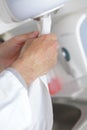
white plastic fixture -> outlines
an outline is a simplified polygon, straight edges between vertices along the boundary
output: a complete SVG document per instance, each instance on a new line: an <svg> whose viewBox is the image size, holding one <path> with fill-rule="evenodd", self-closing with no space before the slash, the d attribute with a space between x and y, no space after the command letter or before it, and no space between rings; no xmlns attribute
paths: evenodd
<svg viewBox="0 0 87 130"><path fill-rule="evenodd" d="M67 73L70 69L70 73L73 77L78 78L82 76L87 74L87 38L86 33L87 35L87 18L86 14L81 13L80 15L78 11L78 13L74 13L70 15L66 15L63 17L59 17L61 18L57 20L59 20L58 23L55 24L54 27L53 31L58 35L59 42L61 47L67 49L68 53L69 51L70 57L70 61L67 62L67 63L69 67L67 67L68 69Z"/></svg>
<svg viewBox="0 0 87 130"><path fill-rule="evenodd" d="M0 0L0 15L2 18L3 19L6 21L19 21L24 20L29 18L33 18L43 15L45 13L47 13L55 10L59 8L60 8L60 6L64 4L67 0Z"/></svg>

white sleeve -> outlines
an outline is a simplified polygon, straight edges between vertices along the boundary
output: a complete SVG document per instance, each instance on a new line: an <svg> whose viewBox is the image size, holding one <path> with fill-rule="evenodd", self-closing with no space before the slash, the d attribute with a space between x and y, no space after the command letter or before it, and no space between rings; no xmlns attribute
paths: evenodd
<svg viewBox="0 0 87 130"><path fill-rule="evenodd" d="M26 130L30 127L32 119L31 118L31 112L29 99L27 90L23 85L21 82L14 73L13 73L9 70L8 69L6 70L1 73L0 74L0 130Z"/></svg>

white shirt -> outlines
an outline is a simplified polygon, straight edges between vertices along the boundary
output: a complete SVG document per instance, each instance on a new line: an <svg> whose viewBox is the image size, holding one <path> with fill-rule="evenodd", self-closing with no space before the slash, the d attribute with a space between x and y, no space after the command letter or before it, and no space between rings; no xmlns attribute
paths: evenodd
<svg viewBox="0 0 87 130"><path fill-rule="evenodd" d="M52 110L51 101L49 93L43 83L36 82L38 83L35 85L32 84L29 88L29 90L26 89L26 84L20 75L15 70L10 68L4 71L0 74L0 130L51 130L52 128L53 119Z"/></svg>

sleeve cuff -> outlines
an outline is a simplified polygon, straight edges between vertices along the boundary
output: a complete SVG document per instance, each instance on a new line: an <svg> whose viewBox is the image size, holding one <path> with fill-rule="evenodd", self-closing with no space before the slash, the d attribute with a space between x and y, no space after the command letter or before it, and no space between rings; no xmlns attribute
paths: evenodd
<svg viewBox="0 0 87 130"><path fill-rule="evenodd" d="M11 68L7 68L6 70L12 72L17 78L25 88L29 88L28 87L24 79L21 75L21 73L20 75L18 71L16 71L16 69L9 67Z"/></svg>

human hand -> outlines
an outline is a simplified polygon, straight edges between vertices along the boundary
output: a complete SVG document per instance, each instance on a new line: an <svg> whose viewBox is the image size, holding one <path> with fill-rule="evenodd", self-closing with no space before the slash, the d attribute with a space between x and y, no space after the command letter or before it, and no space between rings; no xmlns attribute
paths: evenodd
<svg viewBox="0 0 87 130"><path fill-rule="evenodd" d="M24 35L17 36L7 41L0 45L0 72L10 66L18 57L22 48L24 45L26 41L26 40L36 38L38 36L38 32L31 32L33 33L22 34Z"/></svg>
<svg viewBox="0 0 87 130"><path fill-rule="evenodd" d="M56 64L57 58L57 45L58 47L57 41L57 37L53 34L47 34L49 35L44 35L39 37L35 39L30 41L28 39L26 42L23 49L20 54L18 59L12 64L12 67L16 69L24 78L26 82L28 85L39 76L41 76L45 74Z"/></svg>

